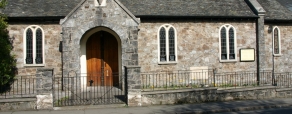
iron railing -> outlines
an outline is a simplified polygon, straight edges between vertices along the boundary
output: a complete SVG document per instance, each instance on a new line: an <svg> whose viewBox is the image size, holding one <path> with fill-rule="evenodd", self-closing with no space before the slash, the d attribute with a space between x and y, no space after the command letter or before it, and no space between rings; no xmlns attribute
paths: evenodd
<svg viewBox="0 0 292 114"><path fill-rule="evenodd" d="M1 87L0 86L1 90L7 91L8 92L0 93L0 99L20 98L31 98L36 97L37 92L36 89L36 77L34 75L30 75L28 76L17 76L9 87L8 86L8 90L3 90L6 89L7 89L7 87Z"/></svg>
<svg viewBox="0 0 292 114"><path fill-rule="evenodd" d="M274 73L274 75L272 71L262 71L259 73L260 77L260 82L257 81L257 72L233 72L217 73L213 70L197 70L195 71L183 71L161 72L157 72L141 73L141 83L142 91L160 91L180 89L198 88L205 87L214 87L226 89L237 88L242 88L264 86L274 86L278 88L292 87L292 72L278 73ZM113 80L111 84L107 86L101 85L97 83L92 83L90 79L95 80L99 80L93 78L99 78L85 74L76 76L66 76L68 77L55 76L53 84L54 103L58 106L67 105L73 105L78 103L89 104L105 104L113 102L119 102L125 98L125 86L126 82L125 81L124 76L119 75L115 75L117 80ZM35 75L31 75L29 76L17 76L14 81L10 86L10 90L4 93L0 93L0 99L19 98L31 98L36 97L37 93L36 85L37 79ZM96 98L97 92L102 93L104 94L97 96L100 98ZM86 100L94 98L92 99L96 99L90 102ZM7 88L0 87L2 90ZM106 80L107 76L106 78L102 80Z"/></svg>
<svg viewBox="0 0 292 114"><path fill-rule="evenodd" d="M145 91L164 90L182 89L189 88L208 87L214 85L214 74L213 70L199 70L195 71L182 71L162 72L155 72L145 73L141 73L142 86L142 90Z"/></svg>
<svg viewBox="0 0 292 114"><path fill-rule="evenodd" d="M277 86L279 88L292 87L292 73L291 72L287 72L285 73L274 73L275 79L275 86Z"/></svg>
<svg viewBox="0 0 292 114"><path fill-rule="evenodd" d="M215 83L214 87L223 88L243 88L250 87L265 86L272 85L272 72L270 71L261 71L259 75L260 75L260 78L258 82L257 77L257 72L232 72L220 73L216 73L214 79L215 77Z"/></svg>
<svg viewBox="0 0 292 114"><path fill-rule="evenodd" d="M259 72L260 78L258 82L257 76L257 72L230 72L218 73L214 70L197 70L195 71L183 71L163 72L159 72L141 73L141 81L142 91L160 91L180 89L198 88L207 87L216 87L220 89L245 88L249 87L268 86L276 86L277 88L284 87L292 87L292 73L274 73L275 80L273 77L273 71L263 71Z"/></svg>
<svg viewBox="0 0 292 114"><path fill-rule="evenodd" d="M74 76L64 76L66 77L55 76L53 80L54 80L53 88L54 90L54 106L59 107L64 106L85 105L109 104L123 103L127 102L125 101L126 95L125 97L126 90L125 92L124 80L123 76L117 73L118 74L108 74L112 76L107 76L107 74L101 74L105 76L103 76L102 77L100 73L94 73L90 74L77 74Z"/></svg>

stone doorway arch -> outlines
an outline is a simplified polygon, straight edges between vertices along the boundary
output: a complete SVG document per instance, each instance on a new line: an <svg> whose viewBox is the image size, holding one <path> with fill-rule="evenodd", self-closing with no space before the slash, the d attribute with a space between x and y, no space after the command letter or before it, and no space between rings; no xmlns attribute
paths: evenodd
<svg viewBox="0 0 292 114"><path fill-rule="evenodd" d="M121 54L122 56L121 49L121 41L118 35L112 30L108 28L104 27L95 27L97 28L92 29L85 33L81 39L80 46L80 50L81 54L80 59L80 67L81 75L86 76L87 76L87 79L82 81L82 88L84 85L89 86L118 86L123 82L119 82L119 78L120 79L124 77L116 77L118 76L122 76L122 63ZM90 54L88 45L92 45L95 52L93 53L100 53L98 54ZM107 37L102 38L98 36L102 34ZM109 77L111 76L115 77L113 78ZM92 63L93 61L97 63ZM116 56L117 57L112 57L112 56ZM102 49L100 48L105 47ZM106 45L108 46L103 46ZM116 60L111 60L114 59ZM99 67L101 68L96 68Z"/></svg>
<svg viewBox="0 0 292 114"><path fill-rule="evenodd" d="M117 39L118 45L118 67L122 83L122 93L126 93L127 99L133 99L140 98L141 94L137 93L141 86L139 72L140 74L140 69L138 61L138 33L139 29L140 19L135 17L126 7L117 0L104 0L107 5L104 8L103 4L99 5L94 5L94 0L81 0L80 3L63 19L59 21L62 27L62 71L64 78L69 78L64 80L72 80L73 77L64 77L71 72L75 72L76 75L73 82L64 83L67 92L74 95L73 100L76 96L80 97L79 93L92 92L92 88L96 87L100 87L106 90L107 89L100 86L87 87L87 80L80 77L87 74L86 51L86 43L89 37L93 34L100 31L104 31L110 33ZM128 100L131 101L139 101L137 100ZM114 86L108 89L114 88ZM69 90L74 89L76 90Z"/></svg>

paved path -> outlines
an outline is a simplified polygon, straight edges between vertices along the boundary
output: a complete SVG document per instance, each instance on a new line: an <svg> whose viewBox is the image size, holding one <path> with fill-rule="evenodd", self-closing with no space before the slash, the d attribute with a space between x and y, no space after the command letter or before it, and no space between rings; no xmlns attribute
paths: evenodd
<svg viewBox="0 0 292 114"><path fill-rule="evenodd" d="M268 109L256 110L246 111L230 112L214 113L215 114L291 114L292 110L292 108L290 107L288 108L276 108Z"/></svg>
<svg viewBox="0 0 292 114"><path fill-rule="evenodd" d="M275 108L292 108L292 98L286 98L282 99L259 100L232 101L230 102L217 102L207 103L193 104L171 105L146 106L144 107L128 107L120 105L115 105L93 106L77 106L71 107L55 108L55 110L51 110L29 111L16 111L4 112L0 112L0 114L183 114L208 113L221 112L242 111L255 110Z"/></svg>

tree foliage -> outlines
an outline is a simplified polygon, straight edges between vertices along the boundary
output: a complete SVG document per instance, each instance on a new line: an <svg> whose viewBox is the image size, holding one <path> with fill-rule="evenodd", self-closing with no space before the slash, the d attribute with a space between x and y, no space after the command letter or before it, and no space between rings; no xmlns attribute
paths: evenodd
<svg viewBox="0 0 292 114"><path fill-rule="evenodd" d="M6 92L6 91L10 90L10 87L14 80L16 67L15 68L16 63L14 57L11 53L12 49L13 48L8 34L7 27L8 26L7 22L7 18L4 13L0 13L0 93ZM0 10L4 10L3 9L7 3L7 0L1 0L0 3Z"/></svg>

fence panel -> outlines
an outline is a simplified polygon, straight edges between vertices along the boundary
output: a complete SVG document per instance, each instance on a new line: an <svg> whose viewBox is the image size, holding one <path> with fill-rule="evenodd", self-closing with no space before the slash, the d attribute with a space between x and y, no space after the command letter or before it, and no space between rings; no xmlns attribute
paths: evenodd
<svg viewBox="0 0 292 114"><path fill-rule="evenodd" d="M36 97L37 92L36 89L36 80L37 80L35 75L29 75L27 76L17 76L14 81L10 86L10 90L4 93L0 93L0 99L4 99L17 98L31 98ZM2 87L1 87L1 89L7 89Z"/></svg>
<svg viewBox="0 0 292 114"><path fill-rule="evenodd" d="M163 72L157 72L141 73L142 85L142 91L155 91L166 90L185 89L192 88L205 87L209 87L214 85L213 72L212 70L202 70L198 71L183 71Z"/></svg>
<svg viewBox="0 0 292 114"><path fill-rule="evenodd" d="M251 87L256 87L258 82L257 81L257 72L230 72L226 73L219 73L215 74L216 86L216 87L221 88L234 88Z"/></svg>
<svg viewBox="0 0 292 114"><path fill-rule="evenodd" d="M288 73L276 73L274 74L275 78L275 86L277 86L279 88L287 87L291 87L292 85L291 86L292 78L292 73L286 72Z"/></svg>
<svg viewBox="0 0 292 114"><path fill-rule="evenodd" d="M118 74L114 74L111 76L100 76L84 74L78 74L75 76L67 76L65 77L55 76L54 81L53 87L54 89L54 106L58 107L65 106L87 105L111 104L118 104L122 103L122 104L126 102L126 97L125 92L126 94L124 83L124 79L122 75ZM114 80L110 82L108 81L110 84L106 84L106 80L110 80L111 79L117 79L119 80ZM100 81L96 83L92 81ZM104 82L103 82L99 80L104 80Z"/></svg>
<svg viewBox="0 0 292 114"><path fill-rule="evenodd" d="M273 86L273 71L261 71L259 74L260 78L258 82L257 75L258 75L256 71L252 71L248 72L249 71L237 72L231 72L215 73L215 70L199 70L193 71L187 70L185 71L175 71L161 72L157 72L141 73L141 81L142 91L163 91L167 90L186 89L194 88L209 87L217 87L220 89L228 89L245 88L249 87L268 86ZM277 85L274 86L281 87L291 87L292 77L292 73L275 73L275 78Z"/></svg>

